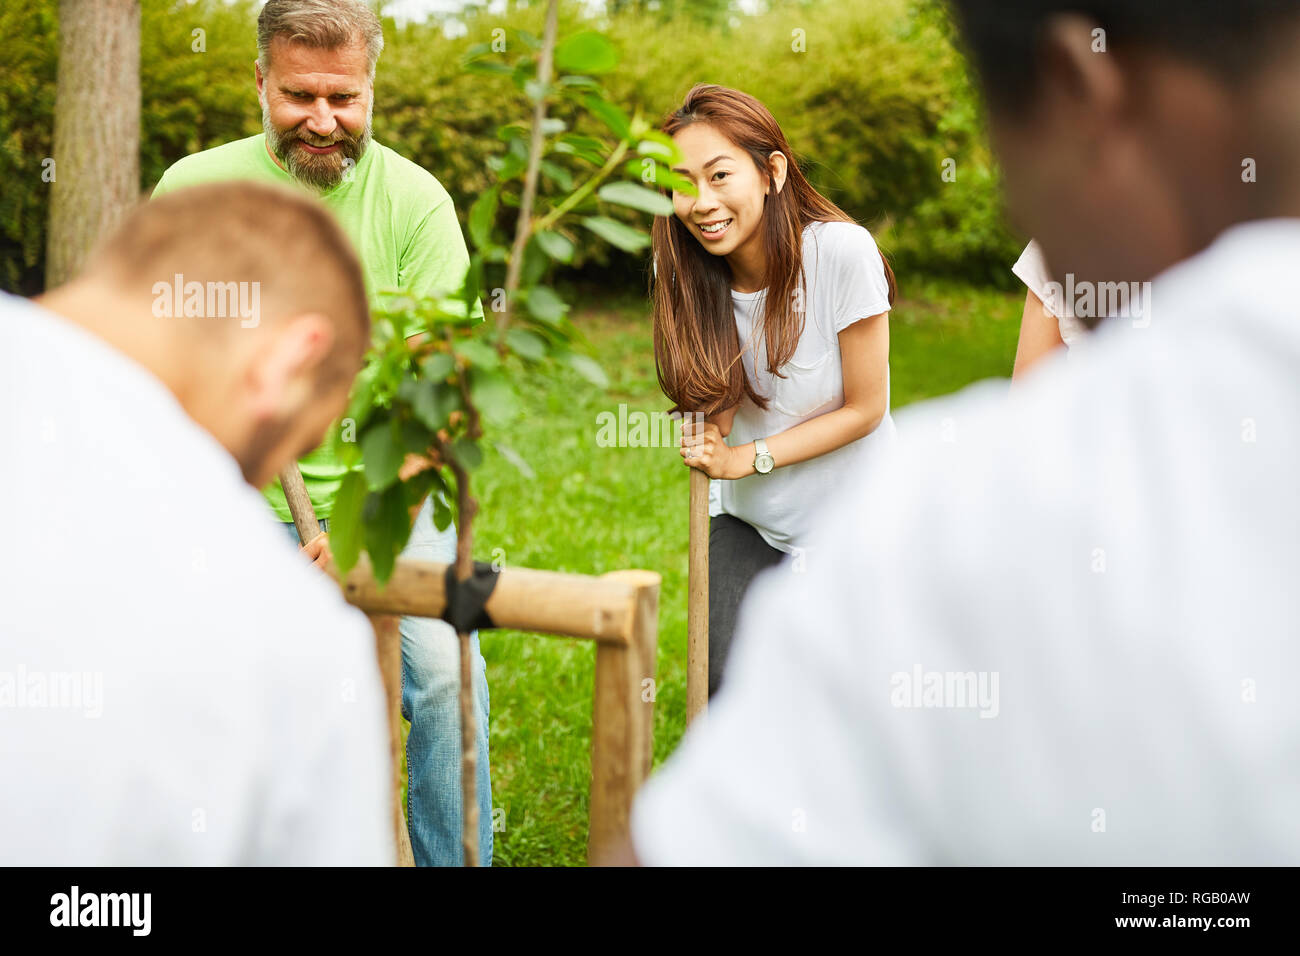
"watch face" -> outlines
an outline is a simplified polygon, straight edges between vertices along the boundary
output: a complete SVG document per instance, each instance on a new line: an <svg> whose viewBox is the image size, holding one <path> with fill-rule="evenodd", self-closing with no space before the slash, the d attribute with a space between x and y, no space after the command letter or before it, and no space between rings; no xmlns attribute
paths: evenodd
<svg viewBox="0 0 1300 956"><path fill-rule="evenodd" d="M774 460L770 454L761 454L756 456L755 463L756 471L762 474L769 473L773 468L774 464Z"/></svg>

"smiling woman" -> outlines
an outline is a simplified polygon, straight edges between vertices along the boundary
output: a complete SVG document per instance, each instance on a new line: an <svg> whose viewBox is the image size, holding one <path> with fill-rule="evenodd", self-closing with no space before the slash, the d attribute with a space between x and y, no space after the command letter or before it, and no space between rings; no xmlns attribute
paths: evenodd
<svg viewBox="0 0 1300 956"><path fill-rule="evenodd" d="M793 553L795 571L805 570L804 537L815 509L843 485L862 480L891 442L887 317L894 295L893 275L868 232L812 187L803 175L776 120L761 102L743 92L700 84L662 125L683 156L673 172L691 187L673 192L674 215L657 219L653 230L655 353L660 384L679 412L705 412L706 421L683 426L682 461L715 479L710 512L709 691L718 689L740 601L757 573Z"/></svg>

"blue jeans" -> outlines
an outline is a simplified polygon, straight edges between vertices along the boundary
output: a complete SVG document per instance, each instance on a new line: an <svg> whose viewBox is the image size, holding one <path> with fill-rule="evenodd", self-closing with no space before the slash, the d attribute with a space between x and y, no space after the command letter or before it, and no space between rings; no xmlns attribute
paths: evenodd
<svg viewBox="0 0 1300 956"><path fill-rule="evenodd" d="M411 723L406 745L408 776L407 820L415 861L420 866L458 866L463 864L460 774L459 641L454 629L443 620L403 617L400 622L402 665L402 713ZM476 795L479 808L479 841L480 865L491 866L493 845L492 806L488 748L489 698L485 662L480 652L478 633L471 635L477 751ZM410 539L400 557L448 563L455 561L456 531L453 525L440 533L434 524L431 499L427 499L415 522ZM300 541L292 522L285 525L292 540ZM328 530L328 520L320 521L322 530Z"/></svg>

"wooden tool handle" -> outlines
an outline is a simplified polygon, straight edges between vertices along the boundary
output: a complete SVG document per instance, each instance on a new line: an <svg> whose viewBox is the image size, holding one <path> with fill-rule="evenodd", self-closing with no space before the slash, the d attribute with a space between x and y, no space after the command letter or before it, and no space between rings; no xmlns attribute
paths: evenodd
<svg viewBox="0 0 1300 956"><path fill-rule="evenodd" d="M292 462L278 474L292 518L302 544L306 544L322 533L303 479L297 463Z"/></svg>
<svg viewBox="0 0 1300 956"><path fill-rule="evenodd" d="M702 470L690 468L688 627L688 662L687 717L688 723L707 709L708 692L709 550L709 478Z"/></svg>

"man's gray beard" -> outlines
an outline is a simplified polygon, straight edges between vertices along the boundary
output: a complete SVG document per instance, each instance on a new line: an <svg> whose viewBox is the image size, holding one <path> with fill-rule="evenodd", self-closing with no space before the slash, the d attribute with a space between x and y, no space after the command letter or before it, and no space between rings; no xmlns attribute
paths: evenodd
<svg viewBox="0 0 1300 956"><path fill-rule="evenodd" d="M304 150L290 147L301 141L296 127L282 134L271 121L268 107L263 104L262 117L264 132L273 154L277 157L295 180L318 192L324 192L339 184L349 169L354 169L361 159L371 140L373 107L373 98L368 107L366 122L363 132L357 141L341 140L342 148L334 155L314 156Z"/></svg>

